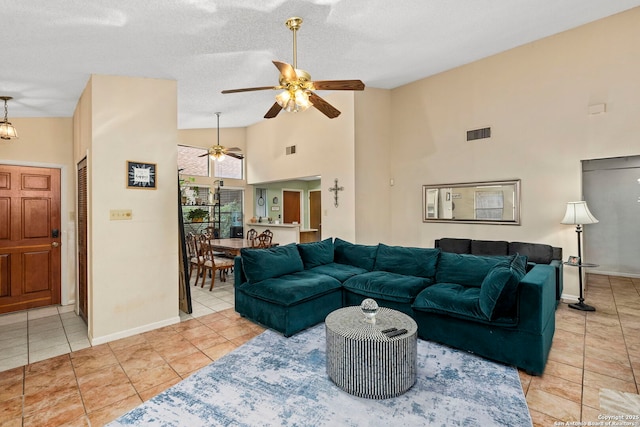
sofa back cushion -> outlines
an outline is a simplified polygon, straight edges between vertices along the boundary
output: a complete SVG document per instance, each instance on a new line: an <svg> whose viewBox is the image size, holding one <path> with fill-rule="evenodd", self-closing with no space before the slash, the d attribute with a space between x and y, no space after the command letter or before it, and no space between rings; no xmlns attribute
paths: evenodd
<svg viewBox="0 0 640 427"><path fill-rule="evenodd" d="M295 243L264 249L245 248L241 249L242 262L244 273L250 283L255 283L266 279L273 278L292 273L304 270L303 263Z"/></svg>
<svg viewBox="0 0 640 427"><path fill-rule="evenodd" d="M334 261L338 263L351 265L353 266L362 268L368 271L372 271L374 267L375 263L378 246L354 244L343 240L337 237L334 241Z"/></svg>
<svg viewBox="0 0 640 427"><path fill-rule="evenodd" d="M380 243L377 251L374 270L383 271L410 276L429 278L435 278L436 266L440 250L431 248L420 248L410 247L390 246Z"/></svg>
<svg viewBox="0 0 640 427"><path fill-rule="evenodd" d="M449 238L443 238L436 241L436 248L440 248L444 252L456 253L461 254L471 254L471 239Z"/></svg>
<svg viewBox="0 0 640 427"><path fill-rule="evenodd" d="M334 248L332 238L328 238L319 242L302 243L297 245L297 247L305 269L310 269L322 265L333 263L334 259Z"/></svg>
<svg viewBox="0 0 640 427"><path fill-rule="evenodd" d="M479 305L480 309L489 320L494 320L500 317L509 317L514 315L516 303L518 285L524 276L528 257L516 255L511 262L505 262L495 265L488 273L481 285L479 297Z"/></svg>
<svg viewBox="0 0 640 427"><path fill-rule="evenodd" d="M471 254L478 255L509 255L509 243L506 241L499 241L477 240L471 240Z"/></svg>
<svg viewBox="0 0 640 427"><path fill-rule="evenodd" d="M440 255L436 272L436 283L451 283L469 286L480 287L485 277L494 266L500 263L506 263L507 265L511 262L513 257L507 256L481 256L466 254L458 254L442 252Z"/></svg>
<svg viewBox="0 0 640 427"><path fill-rule="evenodd" d="M553 258L554 251L552 246L544 244L519 242L511 242L509 245L509 255L519 254L527 256L529 262L541 264L549 264Z"/></svg>

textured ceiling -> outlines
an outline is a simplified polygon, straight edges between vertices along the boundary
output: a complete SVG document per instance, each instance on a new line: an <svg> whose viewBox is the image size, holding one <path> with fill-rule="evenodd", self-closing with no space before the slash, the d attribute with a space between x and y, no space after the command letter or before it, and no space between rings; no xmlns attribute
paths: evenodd
<svg viewBox="0 0 640 427"><path fill-rule="evenodd" d="M57 0L0 0L2 11L0 30L3 52L0 68L0 94L15 97L9 104L9 117L68 117L72 115L78 99L91 74L99 74L171 79L178 81L178 125L180 129L216 127L214 112L222 112L221 127L240 127L258 122L273 103L274 91L221 95L220 90L277 84L278 72L271 60L292 61L292 34L283 23L291 16L301 16L304 22L298 34L298 67L307 70L315 80L342 79L360 79L369 87L392 88L640 5L640 0L267 0Z"/></svg>

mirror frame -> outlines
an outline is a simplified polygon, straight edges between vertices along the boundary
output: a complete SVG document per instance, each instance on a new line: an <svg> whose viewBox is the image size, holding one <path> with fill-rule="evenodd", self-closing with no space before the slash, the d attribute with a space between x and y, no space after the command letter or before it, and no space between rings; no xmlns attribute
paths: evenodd
<svg viewBox="0 0 640 427"><path fill-rule="evenodd" d="M512 180L473 182L448 184L426 185L422 185L422 221L425 223L434 222L457 223L480 224L505 225L520 225L520 191L521 183L520 179L514 179ZM485 219L465 218L459 219L453 218L435 218L430 216L429 208L427 202L434 197L438 197L439 190L446 188L459 188L490 187L502 186L506 185L514 185L513 220L507 220L502 219L498 220Z"/></svg>

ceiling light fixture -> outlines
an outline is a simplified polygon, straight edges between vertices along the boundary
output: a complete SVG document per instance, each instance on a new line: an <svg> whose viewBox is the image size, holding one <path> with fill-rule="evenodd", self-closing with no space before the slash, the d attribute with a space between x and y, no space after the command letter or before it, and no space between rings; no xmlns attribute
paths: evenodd
<svg viewBox="0 0 640 427"><path fill-rule="evenodd" d="M14 99L9 96L0 96L0 99L4 100L4 120L0 122L0 139L7 140L18 138L17 130L15 128L8 120L8 112L7 101Z"/></svg>
<svg viewBox="0 0 640 427"><path fill-rule="evenodd" d="M314 105L309 99L309 95L308 90L311 85L310 81L311 77L306 71L297 69L297 32L303 22L301 17L292 17L286 21L286 25L293 32L293 68L297 78L296 81L289 81L282 75L279 83L287 89L276 95L276 101L286 112L302 112Z"/></svg>
<svg viewBox="0 0 640 427"><path fill-rule="evenodd" d="M219 112L214 113L217 117L217 145L213 147L210 151L210 157L214 160L219 162L224 160L226 156L225 157L224 148L220 144L220 126L219 121L221 113Z"/></svg>

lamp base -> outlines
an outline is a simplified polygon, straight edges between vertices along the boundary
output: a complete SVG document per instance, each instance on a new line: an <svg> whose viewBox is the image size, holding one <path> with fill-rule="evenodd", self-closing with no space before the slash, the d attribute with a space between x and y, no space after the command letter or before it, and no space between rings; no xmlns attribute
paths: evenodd
<svg viewBox="0 0 640 427"><path fill-rule="evenodd" d="M592 311L590 312L596 311L595 307L585 304L583 302L580 302L576 303L568 304L569 307L573 309L584 311Z"/></svg>

